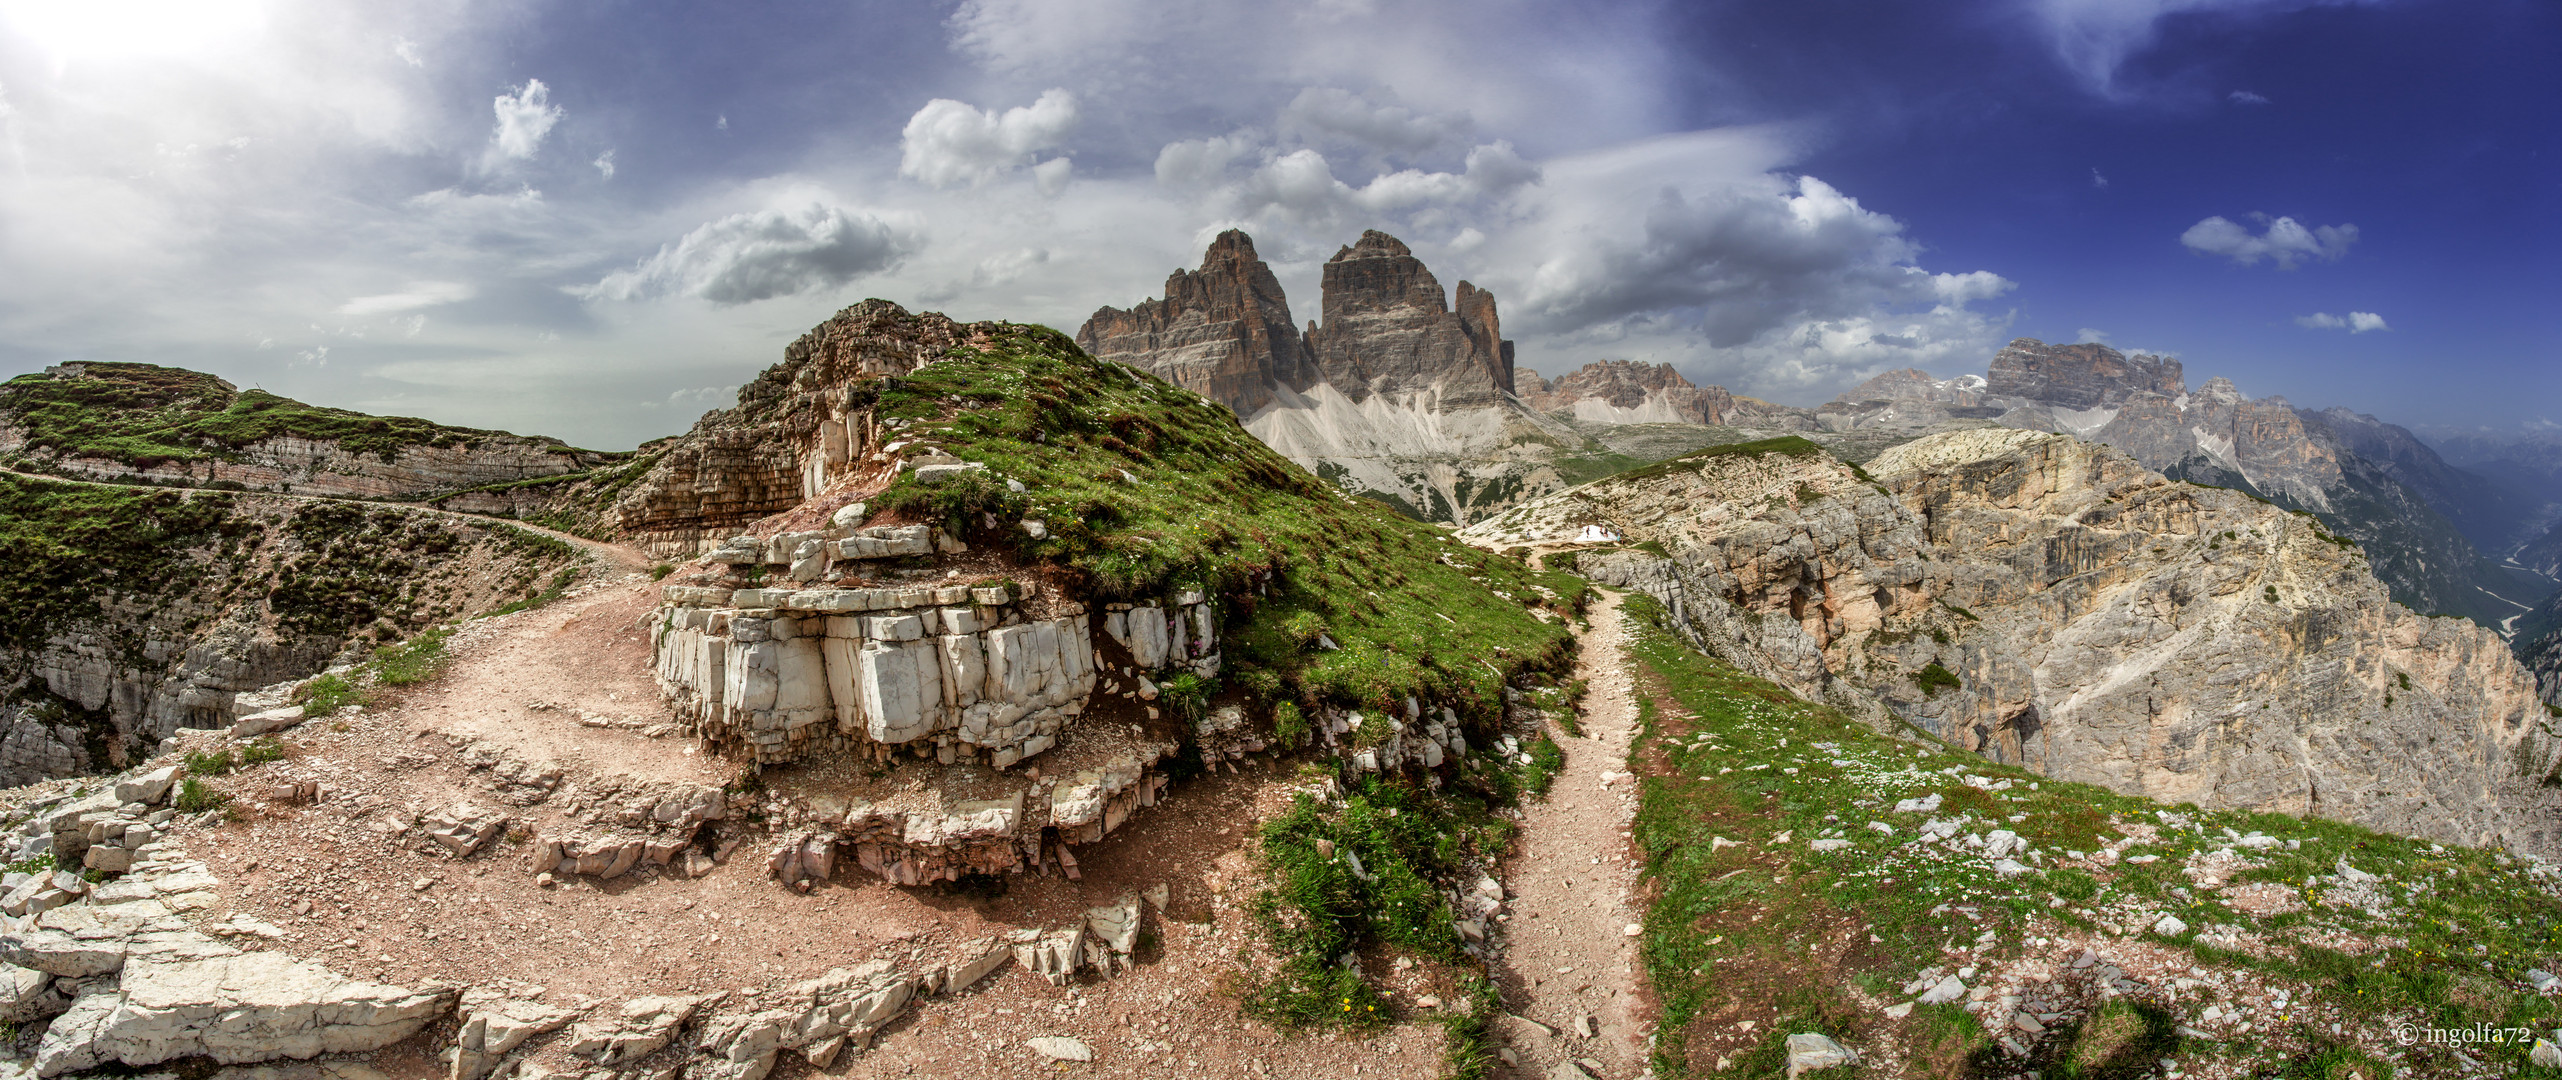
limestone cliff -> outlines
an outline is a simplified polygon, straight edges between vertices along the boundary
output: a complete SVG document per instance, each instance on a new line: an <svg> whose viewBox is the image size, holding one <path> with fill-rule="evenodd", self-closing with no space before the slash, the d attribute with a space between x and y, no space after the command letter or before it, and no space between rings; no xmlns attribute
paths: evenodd
<svg viewBox="0 0 2562 1080"><path fill-rule="evenodd" d="M1868 463L1871 484L1808 443L1788 441L1704 452L1523 505L1465 532L1488 545L1553 540L1599 523L1646 549L1583 553L1577 565L1597 580L1640 588L1664 601L1699 645L1804 694L1828 698L1883 722L1894 717L1992 759L2170 801L2311 813L2457 840L2562 847L2537 782L2555 768L2557 751L2530 678L2491 631L2458 620L2424 618L2391 601L2356 549L2305 517L2235 493L2170 481L2115 449L2043 432L1991 429L1941 433L1890 449Z"/></svg>
<svg viewBox="0 0 2562 1080"><path fill-rule="evenodd" d="M626 455L578 450L556 441L312 406L257 390L245 392L212 375L133 362L63 364L0 384L0 456L24 467L67 476L290 493L377 498L409 498L585 471L618 461Z"/></svg>
<svg viewBox="0 0 2562 1080"><path fill-rule="evenodd" d="M1992 358L1984 383L1989 395L2020 397L2075 408L2094 408L2115 404L2136 393L2149 393L2172 399L2186 392L2183 371L2177 359L2146 354L2127 356L2102 344L2051 345L2026 337L2014 340Z"/></svg>
<svg viewBox="0 0 2562 1080"><path fill-rule="evenodd" d="M1463 280L1448 302L1438 281L1400 240L1370 229L1353 244L1341 248L1324 266L1322 281L1322 324L1312 325L1306 336L1325 381L1357 403L1374 394L1413 395L1438 412L1494 406L1513 390L1513 366L1507 344L1501 339L1494 297Z"/></svg>
<svg viewBox="0 0 2562 1080"><path fill-rule="evenodd" d="M1100 308L1077 333L1078 344L1098 357L1137 364L1174 383L1223 403L1245 418L1272 403L1277 386L1303 392L1320 376L1313 356L1294 323L1281 285L1241 230L1227 230L1214 239L1198 271L1177 271L1168 277L1162 298L1145 301L1126 311L1109 307Z"/></svg>

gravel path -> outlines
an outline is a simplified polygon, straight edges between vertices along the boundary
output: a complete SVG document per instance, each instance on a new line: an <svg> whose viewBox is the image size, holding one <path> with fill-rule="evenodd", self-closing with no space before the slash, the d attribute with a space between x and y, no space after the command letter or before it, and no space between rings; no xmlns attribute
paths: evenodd
<svg viewBox="0 0 2562 1080"><path fill-rule="evenodd" d="M1503 967L1503 998L1514 1018L1503 1021L1505 1041L1519 1058L1518 1075L1548 1077L1565 1061L1578 1061L1592 1075L1611 1080L1638 1076L1646 1067L1646 1042L1640 1030L1638 939L1625 932L1642 917L1635 896L1636 872L1628 834L1637 802L1633 781L1624 770L1636 720L1618 594L1604 592L1592 606L1576 675L1590 687L1580 714L1581 737L1553 730L1566 759L1546 801L1529 805L1519 853L1508 867L1506 886L1512 896Z"/></svg>

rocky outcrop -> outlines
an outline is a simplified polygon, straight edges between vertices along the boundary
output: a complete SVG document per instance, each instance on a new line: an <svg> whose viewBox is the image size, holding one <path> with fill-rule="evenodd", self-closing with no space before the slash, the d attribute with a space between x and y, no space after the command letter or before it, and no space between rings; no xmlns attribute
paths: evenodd
<svg viewBox="0 0 2562 1080"><path fill-rule="evenodd" d="M1438 281L1401 241L1380 231L1368 230L1353 244L1341 248L1324 266L1322 274L1322 324L1312 325L1305 336L1324 380L1357 404L1372 394L1417 395L1434 411L1449 411L1496 406L1513 390L1513 365L1510 344L1501 339L1494 296L1463 280L1447 302Z"/></svg>
<svg viewBox="0 0 2562 1080"><path fill-rule="evenodd" d="M786 347L784 360L741 389L736 406L706 414L689 433L653 446L654 463L613 498L601 524L620 538L663 555L693 557L759 519L791 509L832 486L867 476L885 482L902 468L900 432L908 422L872 415L869 380L913 372L956 346L987 340L987 332L934 313L912 314L895 304L876 298L843 310Z"/></svg>
<svg viewBox="0 0 2562 1080"><path fill-rule="evenodd" d="M2032 338L2016 339L1994 356L1985 379L1986 394L2024 398L2079 409L2097 408L2119 403L2134 393L2148 393L2175 399L2187 391L2180 363L2175 359L2147 354L2128 356L2100 343L2050 345Z"/></svg>
<svg viewBox="0 0 2562 1080"><path fill-rule="evenodd" d="M1198 271L1176 271L1167 278L1162 299L1147 300L1126 311L1106 306L1096 311L1077 333L1078 344L1099 358L1131 363L1185 388L1227 405L1241 417L1251 416L1274 401L1277 387L1303 392L1320 377L1313 354L1294 323L1282 287L1244 232L1230 229L1213 240Z"/></svg>
<svg viewBox="0 0 2562 1080"><path fill-rule="evenodd" d="M1598 522L1667 551L1586 552L1578 564L1587 575L1655 594L1694 642L1750 671L1886 724L1904 721L1993 759L2165 800L2315 814L2472 843L2499 840L2540 851L2559 847L2536 786L2561 754L2528 678L2490 631L2458 620L2423 618L2390 601L2357 552L2306 518L2235 493L2171 482L2116 450L2051 434L1989 428L1933 435L1889 450L1867 464L1876 486L1814 449L1702 453L1643 478L1604 481L1526 505L1467 531L1487 544L1556 538Z"/></svg>

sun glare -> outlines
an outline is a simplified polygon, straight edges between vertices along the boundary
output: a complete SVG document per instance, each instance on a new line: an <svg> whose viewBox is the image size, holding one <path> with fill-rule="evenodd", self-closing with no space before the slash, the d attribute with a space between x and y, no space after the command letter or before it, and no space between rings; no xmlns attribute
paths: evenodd
<svg viewBox="0 0 2562 1080"><path fill-rule="evenodd" d="M0 34L34 46L59 63L143 57L164 57L207 52L249 36L264 25L267 4L262 0L0 0Z"/></svg>

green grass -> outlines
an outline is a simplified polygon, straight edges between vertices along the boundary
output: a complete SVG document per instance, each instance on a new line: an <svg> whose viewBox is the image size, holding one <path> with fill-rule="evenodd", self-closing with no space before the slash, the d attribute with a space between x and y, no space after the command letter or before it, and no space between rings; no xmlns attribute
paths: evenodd
<svg viewBox="0 0 2562 1080"><path fill-rule="evenodd" d="M27 434L27 445L68 456L105 458L145 469L162 463L236 457L241 449L263 440L289 436L339 444L347 452L392 460L410 446L467 447L488 438L516 438L508 433L455 427L415 418L377 416L309 405L260 390L236 391L209 374L138 363L89 363L82 378L56 379L40 374L22 375L0 386L0 412L11 413ZM555 440L528 439L569 455L575 451Z"/></svg>
<svg viewBox="0 0 2562 1080"><path fill-rule="evenodd" d="M1659 1076L1697 1076L1712 1070L1686 1053L1689 1040L1717 1034L1694 1026L1740 1000L1780 1015L1738 1063L1750 1072L1776 1069L1781 1034L1823 1029L1856 1045L1870 1026L1889 1023L1840 989L1864 978L1889 993L1923 967L1961 964L1942 950L1991 930L1995 940L1976 957L2022 956L2037 925L2083 928L2170 912L2194 927L2233 925L2276 946L2266 958L2145 935L2193 953L2199 966L2248 969L2301 984L2312 1012L2371 1032L2398 1018L2450 1028L2476 1023L2555 1028L2562 1012L2517 986L2526 968L2562 969L2562 902L2505 852L2442 846L2332 821L2266 813L2175 808L2087 785L2058 782L1946 748L1901 743L1684 647L1648 598L1628 599L1633 655L1666 700L1640 694L1641 733L1632 755L1645 777L1636 828L1655 898L1645 920L1644 961L1660 1004ZM2156 1018L2100 1013L2065 1045L2088 1059L2045 1063L2066 1076L2129 1076L2117 1066L2162 1057L2237 1057L2248 1073L2336 1076L2356 1051L2316 1022L2272 1020L2245 1040L2190 1046ZM2340 861L2387 877L2385 918L2337 904L2259 918L2227 904L2224 892L2193 889L2180 867L2189 855L2230 844L2226 829L2297 842L2248 854L2261 864L2230 883L2272 882L2318 901L2335 886L2312 884ZM1997 877L1981 857L1908 842L1926 817L1966 819L1965 833L2007 828L2027 838L2044 861L2019 878ZM1904 1035L1926 1046L1922 1071L1955 1076L1986 1050L1972 1016L1917 1011ZM2138 823L2159 830L2156 839L2126 852L2159 855L2160 862L2078 869L2053 866L2068 851L2089 851ZM2315 931L2377 936L2396 944L2359 957L2303 943ZM2475 1048L2502 1069L2525 1070L2525 1046ZM1825 971L1821 979L1774 985L1761 974L1793 965ZM1941 796L1933 814L1894 814L1897 799ZM2451 1058L2403 1059L2421 1075L2453 1073ZM1960 783L1948 769L2014 786L1998 793ZM1806 845L1823 836L1852 841L1846 850L1816 854ZM1869 820L1894 825L1891 837L1866 828Z"/></svg>
<svg viewBox="0 0 2562 1080"><path fill-rule="evenodd" d="M303 685L294 696L306 708L305 716L310 719L324 718L350 706L360 706L369 703L369 697L358 684L336 674L324 674Z"/></svg>
<svg viewBox="0 0 2562 1080"><path fill-rule="evenodd" d="M456 627L441 625L426 630L404 643L379 650L368 660L376 681L384 685L403 686L424 681L440 671L450 659L447 644Z"/></svg>

